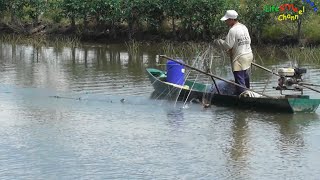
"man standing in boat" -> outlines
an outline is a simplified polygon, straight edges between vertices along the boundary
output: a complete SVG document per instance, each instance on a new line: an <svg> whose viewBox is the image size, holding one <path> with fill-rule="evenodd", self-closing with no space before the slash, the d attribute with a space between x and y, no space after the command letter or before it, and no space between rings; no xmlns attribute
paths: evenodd
<svg viewBox="0 0 320 180"><path fill-rule="evenodd" d="M231 61L233 74L235 79L235 82L240 85L245 87L250 88L249 69L251 65L253 58L252 50L250 45L251 43L251 39L247 27L239 22L237 21L238 13L234 10L227 10L225 14L220 20L225 22L230 28L225 40L219 39L214 41L229 53ZM237 95L241 94L241 93L246 90L240 87L237 87Z"/></svg>

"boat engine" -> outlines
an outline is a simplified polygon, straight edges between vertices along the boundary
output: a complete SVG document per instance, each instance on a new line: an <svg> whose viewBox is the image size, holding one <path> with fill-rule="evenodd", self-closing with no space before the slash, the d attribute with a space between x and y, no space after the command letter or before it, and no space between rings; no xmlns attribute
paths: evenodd
<svg viewBox="0 0 320 180"><path fill-rule="evenodd" d="M280 90L282 95L282 91L285 90L300 91L302 95L303 91L303 90L299 85L299 83L303 81L302 79L302 75L306 73L308 71L304 68L280 68L278 71L278 73L280 77L278 80L278 85L276 88L276 90Z"/></svg>

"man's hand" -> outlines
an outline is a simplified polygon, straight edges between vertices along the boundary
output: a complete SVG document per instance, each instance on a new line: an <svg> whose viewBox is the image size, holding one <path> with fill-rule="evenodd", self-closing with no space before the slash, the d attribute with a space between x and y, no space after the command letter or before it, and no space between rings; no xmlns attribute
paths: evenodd
<svg viewBox="0 0 320 180"><path fill-rule="evenodd" d="M224 42L224 40L220 39L215 39L214 42L216 45L222 46L222 45Z"/></svg>

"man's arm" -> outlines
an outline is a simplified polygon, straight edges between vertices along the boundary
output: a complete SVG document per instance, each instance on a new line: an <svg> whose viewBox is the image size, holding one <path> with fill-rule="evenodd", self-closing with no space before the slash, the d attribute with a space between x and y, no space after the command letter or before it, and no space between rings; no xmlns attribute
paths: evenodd
<svg viewBox="0 0 320 180"><path fill-rule="evenodd" d="M230 48L227 44L226 41L225 41L221 39L217 39L213 41L215 42L214 43L218 45L220 47L227 51L231 49Z"/></svg>
<svg viewBox="0 0 320 180"><path fill-rule="evenodd" d="M233 59L233 57L232 48L228 50L227 51L227 52L229 55L231 62Z"/></svg>

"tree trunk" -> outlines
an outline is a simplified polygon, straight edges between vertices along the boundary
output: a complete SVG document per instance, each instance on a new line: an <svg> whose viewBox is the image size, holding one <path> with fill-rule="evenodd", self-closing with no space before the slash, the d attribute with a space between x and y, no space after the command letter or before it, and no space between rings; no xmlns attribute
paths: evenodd
<svg viewBox="0 0 320 180"><path fill-rule="evenodd" d="M110 37L113 37L111 38L116 39L117 37L116 28L116 24L113 22L112 21L110 32Z"/></svg>
<svg viewBox="0 0 320 180"><path fill-rule="evenodd" d="M298 44L300 47L301 43L301 26L302 22L301 18L302 17L298 18L298 22L297 35Z"/></svg>
<svg viewBox="0 0 320 180"><path fill-rule="evenodd" d="M74 29L75 29L75 17L73 15L71 18L71 28Z"/></svg>
<svg viewBox="0 0 320 180"><path fill-rule="evenodd" d="M15 25L19 24L18 23L18 19L14 12L11 12L11 23Z"/></svg>
<svg viewBox="0 0 320 180"><path fill-rule="evenodd" d="M206 22L203 26L204 27L203 30L203 37L202 35L203 40L206 40L204 41L209 40L210 40L210 36L209 38L210 32L209 26Z"/></svg>
<svg viewBox="0 0 320 180"><path fill-rule="evenodd" d="M257 41L258 45L261 45L262 43L261 36L262 32L261 28L259 31L258 29L257 37Z"/></svg>
<svg viewBox="0 0 320 180"><path fill-rule="evenodd" d="M88 24L89 26L88 16L86 15L83 19L84 28L83 32L88 33L89 33L89 29Z"/></svg>
<svg viewBox="0 0 320 180"><path fill-rule="evenodd" d="M133 34L133 24L130 20L128 23L128 39L131 40L132 40Z"/></svg>
<svg viewBox="0 0 320 180"><path fill-rule="evenodd" d="M174 39L177 40L177 37L176 34L177 36L176 32L175 19L176 18L172 17L172 31Z"/></svg>
<svg viewBox="0 0 320 180"><path fill-rule="evenodd" d="M88 49L86 48L84 48L84 62L86 69L88 66Z"/></svg>
<svg viewBox="0 0 320 180"><path fill-rule="evenodd" d="M74 47L72 47L71 52L72 56L72 60L73 64L75 64L76 58L76 48Z"/></svg>
<svg viewBox="0 0 320 180"><path fill-rule="evenodd" d="M137 7L132 7L128 20L128 29L129 27L128 34L129 40L132 40L134 37L135 32L135 28L137 25L137 28L139 24L138 23L138 11Z"/></svg>

